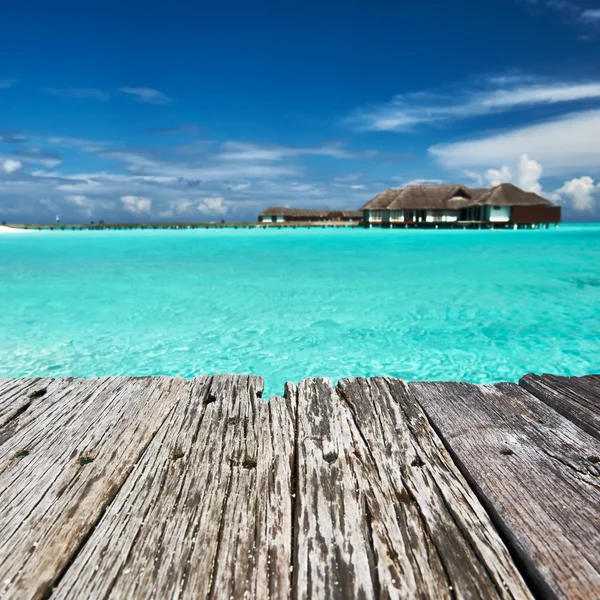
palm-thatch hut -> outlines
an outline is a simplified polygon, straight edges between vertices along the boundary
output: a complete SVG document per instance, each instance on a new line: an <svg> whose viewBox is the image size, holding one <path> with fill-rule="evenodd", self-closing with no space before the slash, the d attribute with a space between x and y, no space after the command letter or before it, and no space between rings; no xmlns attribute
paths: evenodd
<svg viewBox="0 0 600 600"><path fill-rule="evenodd" d="M436 185L408 186L403 189L390 189L383 192L361 207L365 226L402 227L476 226L529 226L553 223L557 225L561 220L561 208L535 193L526 192L512 184L506 183L490 188L471 188L460 185Z"/></svg>
<svg viewBox="0 0 600 600"><path fill-rule="evenodd" d="M270 207L261 212L258 217L258 221L264 223L275 223L294 222L311 223L332 222L336 221L343 222L351 222L360 223L364 214L360 211L352 210L332 210L310 209L304 209L281 207Z"/></svg>

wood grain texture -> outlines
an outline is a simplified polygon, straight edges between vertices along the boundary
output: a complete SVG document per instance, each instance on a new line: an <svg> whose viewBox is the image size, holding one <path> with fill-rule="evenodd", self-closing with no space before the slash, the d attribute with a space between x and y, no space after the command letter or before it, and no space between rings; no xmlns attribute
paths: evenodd
<svg viewBox="0 0 600 600"><path fill-rule="evenodd" d="M52 379L35 378L27 379L8 379L0 378L0 434L3 427L29 407L33 401L34 402L45 395L47 386L52 382Z"/></svg>
<svg viewBox="0 0 600 600"><path fill-rule="evenodd" d="M412 383L409 388L425 411L468 480L476 490L541 596L549 598L587 599L600 597L600 464L600 442L516 384L497 384L493 386L478 386L462 383Z"/></svg>
<svg viewBox="0 0 600 600"><path fill-rule="evenodd" d="M600 440L600 376L596 375L581 377L559 377L551 375L539 375L530 374L523 377L518 384L576 424L591 435Z"/></svg>
<svg viewBox="0 0 600 600"><path fill-rule="evenodd" d="M529 593L486 513L454 465L419 407L409 396L402 382L378 378L342 380L335 391L328 380L306 380L300 383L298 393L298 434L295 556L294 561L294 598L338 597L343 598L530 598Z"/></svg>
<svg viewBox="0 0 600 600"><path fill-rule="evenodd" d="M48 390L43 402L33 404L13 421L10 434L0 445L0 529L2 536L0 547L0 595L4 598L38 598L46 595L82 545L107 506L127 477L131 469L173 406L178 388L186 382L163 378L109 378L97 380L71 380L64 386L57 380L55 390Z"/></svg>
<svg viewBox="0 0 600 600"><path fill-rule="evenodd" d="M30 380L0 380L0 540L0 598L203 598L531 598L497 528L541 598L600 598L600 442L571 421L590 423L596 379L525 379L542 396L559 387L562 412L569 413L569 420L536 397L517 385L409 384L391 378L343 379L335 389L329 380L315 379L287 385L284 397L262 400L262 378L226 375L193 379L129 378Z"/></svg>
<svg viewBox="0 0 600 600"><path fill-rule="evenodd" d="M274 398L268 403L260 397L263 385L261 378L240 376L217 376L192 380L189 390L160 429L127 481L54 592L56 598L94 597L113 598L283 598L289 595L292 528L292 479L295 411L295 398Z"/></svg>

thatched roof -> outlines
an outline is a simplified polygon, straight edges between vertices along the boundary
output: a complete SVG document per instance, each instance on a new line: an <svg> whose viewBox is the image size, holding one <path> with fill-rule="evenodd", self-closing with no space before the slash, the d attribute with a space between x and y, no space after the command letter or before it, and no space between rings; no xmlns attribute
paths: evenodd
<svg viewBox="0 0 600 600"><path fill-rule="evenodd" d="M519 206L530 205L540 205L553 206L552 202L532 192L527 192L510 183L504 183L489 190L479 199L478 204L487 205Z"/></svg>
<svg viewBox="0 0 600 600"><path fill-rule="evenodd" d="M391 210L414 209L421 209L425 207L431 209L459 208L469 203L471 199L467 188L456 185L428 185L426 186L409 186L403 190L398 194L387 208Z"/></svg>
<svg viewBox="0 0 600 600"><path fill-rule="evenodd" d="M353 218L357 218L361 219L362 217L362 212L359 210L343 210L341 211L331 211L329 212L333 215L331 216L337 216L338 214L343 217Z"/></svg>
<svg viewBox="0 0 600 600"><path fill-rule="evenodd" d="M381 193L371 200L364 205L359 208L360 211L367 209L372 210L380 209L384 209L388 207L393 200L404 190L400 189L389 189Z"/></svg>
<svg viewBox="0 0 600 600"><path fill-rule="evenodd" d="M278 216L304 218L307 220L315 219L341 217L354 218L362 218L362 214L360 211L352 210L337 210L315 209L305 209L281 207L269 207L259 214L260 217L269 216Z"/></svg>
<svg viewBox="0 0 600 600"><path fill-rule="evenodd" d="M360 210L422 210L426 209L435 210L456 210L470 206L485 205L553 205L549 201L534 193L524 191L511 184L502 184L491 189L485 188L471 188L459 185L438 185L408 186L403 189L390 189L383 192L364 205Z"/></svg>

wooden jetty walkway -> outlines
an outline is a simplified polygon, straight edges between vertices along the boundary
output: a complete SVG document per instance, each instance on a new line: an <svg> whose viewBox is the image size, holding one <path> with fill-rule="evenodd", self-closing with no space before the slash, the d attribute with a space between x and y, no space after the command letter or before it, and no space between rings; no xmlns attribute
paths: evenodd
<svg viewBox="0 0 600 600"><path fill-rule="evenodd" d="M341 380L335 388L326 378L287 384L284 396L262 399L263 379L253 376L216 375L196 378L0 379L0 599L45 598L274 598L505 598L600 598L600 376L577 378L526 375L519 384L411 383L389 378Z"/></svg>
<svg viewBox="0 0 600 600"><path fill-rule="evenodd" d="M327 228L340 229L354 228L362 226L360 222L337 221L330 221L314 222L309 221L305 222L182 222L160 223L100 223L78 224L59 223L41 224L11 224L10 227L27 230L52 231L79 231L88 230L92 231L125 230L167 230L202 229L266 229Z"/></svg>

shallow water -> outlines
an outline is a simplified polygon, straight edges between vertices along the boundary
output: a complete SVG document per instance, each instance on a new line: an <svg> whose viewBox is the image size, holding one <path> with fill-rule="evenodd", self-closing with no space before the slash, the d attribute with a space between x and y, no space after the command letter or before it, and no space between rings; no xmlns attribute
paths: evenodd
<svg viewBox="0 0 600 600"><path fill-rule="evenodd" d="M209 373L253 373L265 376L267 392L282 393L284 382L315 376L339 377L385 375L414 379L483 381L516 380L528 371L573 375L600 372L600 226L563 226L558 229L531 231L281 230L219 230L99 232L44 232L33 235L0 236L0 376L194 375Z"/></svg>

